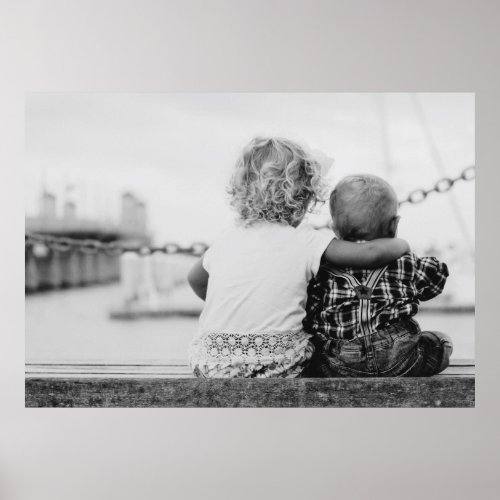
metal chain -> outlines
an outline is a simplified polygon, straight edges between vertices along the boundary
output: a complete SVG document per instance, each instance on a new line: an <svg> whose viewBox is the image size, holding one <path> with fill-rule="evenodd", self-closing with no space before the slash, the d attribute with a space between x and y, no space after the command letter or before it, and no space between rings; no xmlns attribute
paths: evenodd
<svg viewBox="0 0 500 500"><path fill-rule="evenodd" d="M90 239L79 239L55 236L37 233L27 233L25 236L25 247L41 248L41 254L46 248L63 253L74 250L89 254L103 253L110 256L119 256L126 252L132 252L142 255L150 255L155 253L172 254L179 254L195 256L202 256L208 247L205 243L199 242L194 243L190 246L184 247L174 243L168 243L162 246L146 246L129 245L119 242L102 242L98 240Z"/></svg>
<svg viewBox="0 0 500 500"><path fill-rule="evenodd" d="M434 192L442 194L448 192L454 185L457 181L470 181L475 179L475 166L469 166L463 170L459 176L452 178L445 177L437 181L432 188L427 190L423 189L418 189L410 192L406 199L400 200L399 205L402 205L406 203L413 204L417 204L423 202L428 196L430 194Z"/></svg>
<svg viewBox="0 0 500 500"><path fill-rule="evenodd" d="M126 252L132 252L142 255L150 255L158 252L171 255L176 254L195 256L202 256L209 246L199 241L187 247L183 247L175 243L168 243L158 247L145 245L141 246L134 246L119 242L103 242L92 239L79 239L55 236L37 233L26 233L25 238L25 248L32 247L38 250L40 254L46 253L48 249L63 253L75 250L88 254L103 253L110 256L119 256ZM471 166L464 169L460 175L454 178L443 178L437 181L430 190L417 189L409 193L406 199L400 201L399 205L406 204L417 204L422 202L433 192L442 194L447 192L459 181L472 181L475 177L475 166Z"/></svg>

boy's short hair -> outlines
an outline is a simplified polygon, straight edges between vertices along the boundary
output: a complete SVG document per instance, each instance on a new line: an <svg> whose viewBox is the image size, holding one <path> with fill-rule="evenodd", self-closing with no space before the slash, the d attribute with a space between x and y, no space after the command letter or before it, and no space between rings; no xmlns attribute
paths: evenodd
<svg viewBox="0 0 500 500"><path fill-rule="evenodd" d="M301 222L307 212L312 210L317 202L326 201L327 187L322 174L322 166L315 156L297 143L286 139L274 137L257 137L246 146L236 164L228 189L232 205L238 213L241 221L248 225L258 221L283 222L295 227Z"/></svg>
<svg viewBox="0 0 500 500"><path fill-rule="evenodd" d="M342 239L351 241L362 240L370 240L379 237L394 236L394 234L386 234L391 221L397 216L398 203L395 191L385 180L375 175L364 174L347 176L337 184L330 197L330 210L336 234Z"/></svg>

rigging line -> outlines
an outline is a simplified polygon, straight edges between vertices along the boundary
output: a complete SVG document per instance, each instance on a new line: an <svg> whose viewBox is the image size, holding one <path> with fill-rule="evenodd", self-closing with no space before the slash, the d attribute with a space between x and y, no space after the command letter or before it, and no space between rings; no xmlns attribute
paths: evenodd
<svg viewBox="0 0 500 500"><path fill-rule="evenodd" d="M425 115L420 98L417 93L410 93L409 95L412 102L420 125L427 143L434 165L441 176L446 177L447 175L446 168L443 160ZM455 216L465 241L472 255L474 254L474 242L470 234L461 210L454 193L450 191L449 196L450 203Z"/></svg>
<svg viewBox="0 0 500 500"><path fill-rule="evenodd" d="M393 164L387 117L386 109L385 96L383 93L375 95L377 103L382 139L382 148L383 160L386 170L389 183L393 181Z"/></svg>

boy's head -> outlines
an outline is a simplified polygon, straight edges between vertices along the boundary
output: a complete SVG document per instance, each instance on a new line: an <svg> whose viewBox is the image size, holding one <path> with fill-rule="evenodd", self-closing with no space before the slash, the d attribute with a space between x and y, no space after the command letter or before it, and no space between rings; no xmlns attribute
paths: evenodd
<svg viewBox="0 0 500 500"><path fill-rule="evenodd" d="M395 237L399 219L397 215L398 203L395 191L386 181L379 177L367 174L365 175L353 175L345 177L336 186L330 197L330 210L333 221L333 229L339 238L350 241L367 240L383 237Z"/></svg>

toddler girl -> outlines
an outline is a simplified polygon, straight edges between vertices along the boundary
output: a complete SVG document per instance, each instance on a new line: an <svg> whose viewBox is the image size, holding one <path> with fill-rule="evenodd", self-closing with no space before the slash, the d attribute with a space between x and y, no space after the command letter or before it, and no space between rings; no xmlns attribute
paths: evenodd
<svg viewBox="0 0 500 500"><path fill-rule="evenodd" d="M393 261L409 250L407 242L395 238L379 239L364 243L355 243L334 239L332 234L321 232L301 223L308 211L325 198L326 190L320 163L300 146L289 140L278 138L256 138L249 143L236 164L229 188L231 203L238 213L237 223L220 234L202 258L189 273L188 280L195 293L207 302L200 317L198 333L190 346L190 362L195 375L203 377L296 377L303 371L315 349L301 326L305 315L308 282L317 272L322 258L338 266L375 268Z"/></svg>

